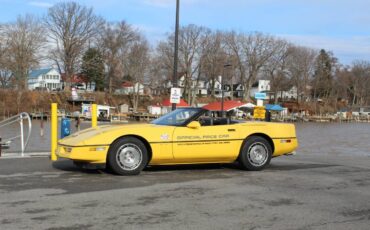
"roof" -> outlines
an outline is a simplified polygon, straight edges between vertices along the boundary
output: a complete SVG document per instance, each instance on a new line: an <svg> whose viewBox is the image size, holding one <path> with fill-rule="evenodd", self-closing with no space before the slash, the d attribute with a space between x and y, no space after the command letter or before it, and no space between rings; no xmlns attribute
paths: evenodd
<svg viewBox="0 0 370 230"><path fill-rule="evenodd" d="M54 68L45 68L43 69L39 69L31 70L31 72L29 74L29 78L37 78L38 76L46 74L52 70Z"/></svg>
<svg viewBox="0 0 370 230"><path fill-rule="evenodd" d="M245 107L248 103L242 103L244 102L229 100L231 101L224 101L224 103L223 108L224 106L224 111L228 111L233 109L241 107ZM202 107L204 108L211 111L221 111L221 102L215 102L208 104Z"/></svg>
<svg viewBox="0 0 370 230"><path fill-rule="evenodd" d="M277 104L266 104L265 107L266 110L276 111L280 111L284 110L284 108Z"/></svg>
<svg viewBox="0 0 370 230"><path fill-rule="evenodd" d="M181 99L180 98L180 103L179 103L175 106L180 107L189 107L189 105L185 100ZM163 105L161 106L172 106L172 102L171 104L170 99L166 99L164 100L163 100L161 104Z"/></svg>
<svg viewBox="0 0 370 230"><path fill-rule="evenodd" d="M242 86L243 88L242 84L238 83L239 84L233 84L233 91L236 91L239 86Z"/></svg>
<svg viewBox="0 0 370 230"><path fill-rule="evenodd" d="M120 85L125 88L128 87L132 87L135 85L133 83L128 81L125 81Z"/></svg>

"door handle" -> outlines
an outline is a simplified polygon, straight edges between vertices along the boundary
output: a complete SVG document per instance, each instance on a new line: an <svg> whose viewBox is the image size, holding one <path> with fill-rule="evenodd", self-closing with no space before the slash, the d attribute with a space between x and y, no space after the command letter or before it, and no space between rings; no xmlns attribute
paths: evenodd
<svg viewBox="0 0 370 230"><path fill-rule="evenodd" d="M235 132L237 130L233 129L228 129L227 131L231 132Z"/></svg>

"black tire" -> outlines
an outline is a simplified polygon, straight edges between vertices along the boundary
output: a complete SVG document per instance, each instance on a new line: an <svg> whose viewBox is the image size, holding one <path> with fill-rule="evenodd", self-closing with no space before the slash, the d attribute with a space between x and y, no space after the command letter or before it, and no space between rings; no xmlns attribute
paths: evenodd
<svg viewBox="0 0 370 230"><path fill-rule="evenodd" d="M136 138L132 137L125 137L119 139L112 144L109 149L107 159L107 167L114 173L120 175L136 175L140 173L144 169L147 164L148 160L148 152L146 147L143 142Z"/></svg>
<svg viewBox="0 0 370 230"><path fill-rule="evenodd" d="M252 171L258 171L263 169L268 165L269 165L272 155L272 149L271 145L265 138L258 136L252 136L247 139L244 143L240 153L239 160L239 161L244 169Z"/></svg>

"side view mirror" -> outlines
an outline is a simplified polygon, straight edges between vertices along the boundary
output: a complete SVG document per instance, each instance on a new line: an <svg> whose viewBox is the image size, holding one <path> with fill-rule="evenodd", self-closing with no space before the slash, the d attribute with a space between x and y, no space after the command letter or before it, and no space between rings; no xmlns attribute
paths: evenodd
<svg viewBox="0 0 370 230"><path fill-rule="evenodd" d="M187 126L188 128L197 129L201 127L200 123L197 121L194 121L190 122Z"/></svg>

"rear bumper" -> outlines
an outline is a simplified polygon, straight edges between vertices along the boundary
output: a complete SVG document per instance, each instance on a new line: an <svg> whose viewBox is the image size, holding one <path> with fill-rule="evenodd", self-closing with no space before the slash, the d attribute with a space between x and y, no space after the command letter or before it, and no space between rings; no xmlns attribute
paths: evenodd
<svg viewBox="0 0 370 230"><path fill-rule="evenodd" d="M298 142L297 138L293 137L291 138L279 138L273 139L274 147L274 151L273 156L288 155L288 154L293 155L292 152L293 154L296 150L298 146Z"/></svg>
<svg viewBox="0 0 370 230"><path fill-rule="evenodd" d="M106 162L106 158L109 146L72 146L58 145L57 149L56 154L59 157L73 160L78 161L83 161L91 163L104 163Z"/></svg>

